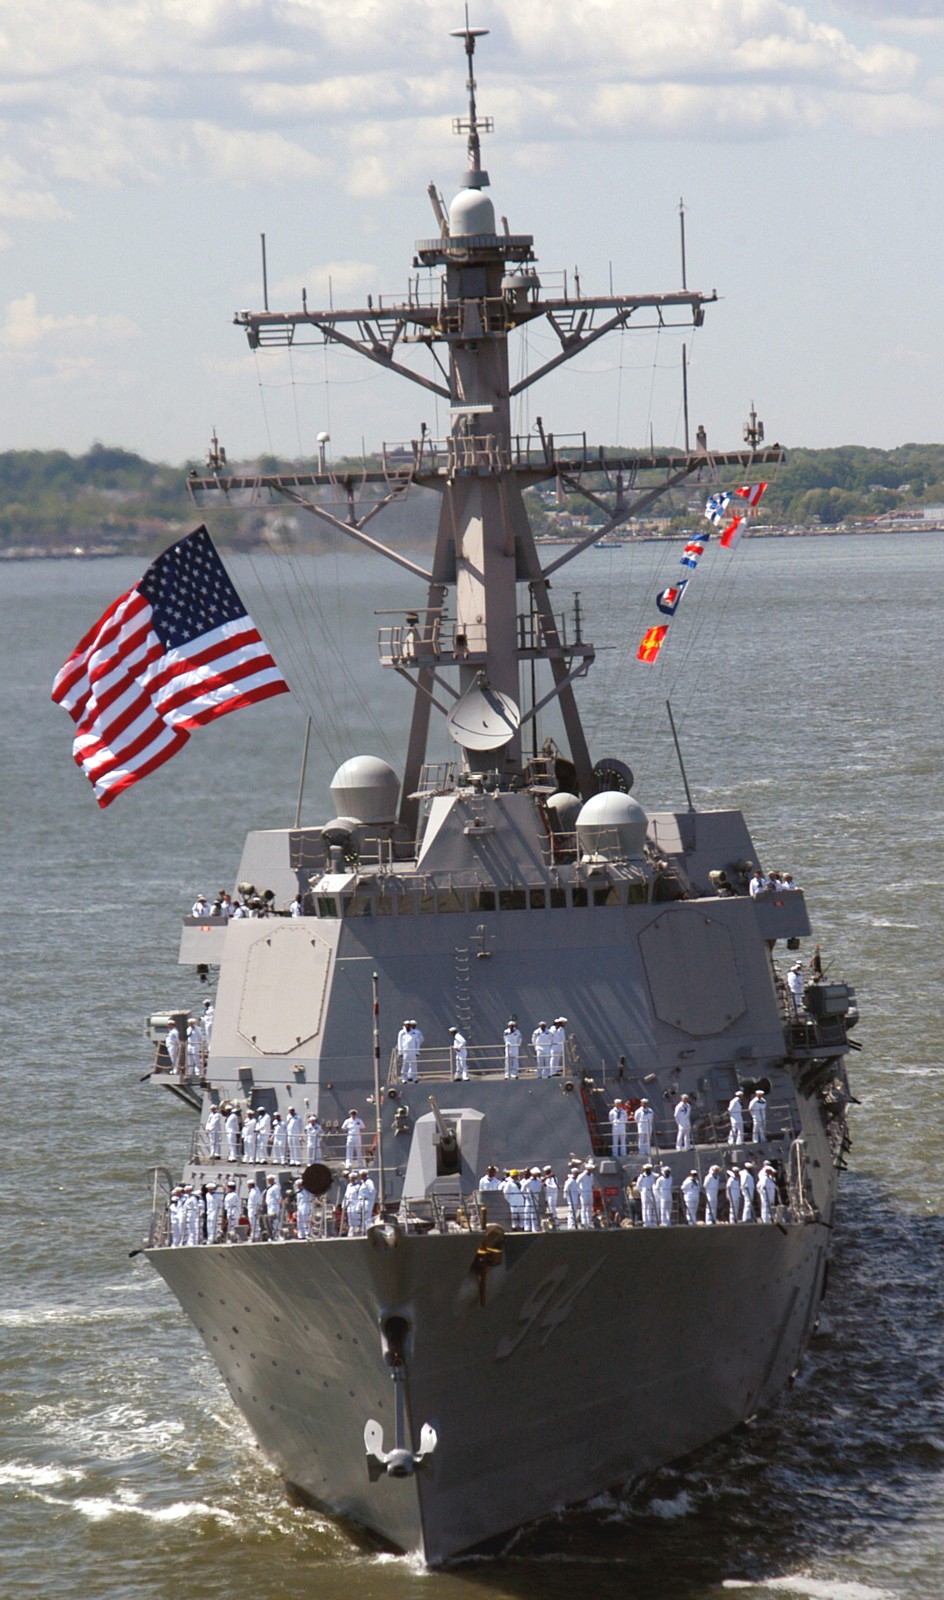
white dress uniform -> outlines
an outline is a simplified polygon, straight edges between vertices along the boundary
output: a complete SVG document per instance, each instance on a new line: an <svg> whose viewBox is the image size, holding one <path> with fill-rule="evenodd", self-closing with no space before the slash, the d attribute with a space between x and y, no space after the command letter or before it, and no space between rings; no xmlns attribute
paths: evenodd
<svg viewBox="0 0 944 1600"><path fill-rule="evenodd" d="M251 1162L255 1161L256 1134L256 1121L254 1113L249 1111L242 1128L242 1153L244 1161Z"/></svg>
<svg viewBox="0 0 944 1600"><path fill-rule="evenodd" d="M299 894L290 902L289 910L292 917L298 917L302 916L304 912L303 897Z"/></svg>
<svg viewBox="0 0 944 1600"><path fill-rule="evenodd" d="M767 1104L763 1091L758 1090L750 1102L748 1107L752 1120L752 1138L754 1142L765 1143L767 1138L766 1125Z"/></svg>
<svg viewBox="0 0 944 1600"><path fill-rule="evenodd" d="M681 1189L686 1219L688 1223L693 1225L697 1224L697 1216L699 1199L701 1191L701 1184L696 1174L689 1174L682 1182Z"/></svg>
<svg viewBox="0 0 944 1600"><path fill-rule="evenodd" d="M548 1030L550 1041L549 1075L553 1076L562 1074L563 1070L566 1038L566 1029L562 1021L555 1021Z"/></svg>
<svg viewBox="0 0 944 1600"><path fill-rule="evenodd" d="M544 1200L547 1214L553 1227L557 1227L557 1211L559 1196L559 1190L556 1178L551 1170L545 1169L543 1177Z"/></svg>
<svg viewBox="0 0 944 1600"><path fill-rule="evenodd" d="M215 1185L208 1185L206 1200L206 1235L208 1243L215 1243L219 1242L221 1219L223 1207L223 1195Z"/></svg>
<svg viewBox="0 0 944 1600"><path fill-rule="evenodd" d="M522 1192L524 1200L524 1213L523 1224L525 1231L540 1232L544 1187L538 1169L533 1169L522 1183Z"/></svg>
<svg viewBox="0 0 944 1600"><path fill-rule="evenodd" d="M263 1198L266 1212L270 1239L277 1239L279 1235L279 1224L282 1205L282 1193L278 1181L273 1178L268 1184Z"/></svg>
<svg viewBox="0 0 944 1600"><path fill-rule="evenodd" d="M651 1169L644 1169L637 1178L635 1187L641 1203L643 1225L648 1227L657 1225L658 1219L655 1191L655 1175Z"/></svg>
<svg viewBox="0 0 944 1600"><path fill-rule="evenodd" d="M457 1030L450 1030L453 1061L453 1075L455 1080L460 1081L468 1080L469 1076L467 1060L467 1042L464 1036Z"/></svg>
<svg viewBox="0 0 944 1600"><path fill-rule="evenodd" d="M358 1178L353 1174L349 1177L347 1187L341 1201L342 1214L346 1217L349 1235L355 1235L357 1230L360 1182Z"/></svg>
<svg viewBox="0 0 944 1600"><path fill-rule="evenodd" d="M502 1181L498 1175L497 1170L490 1169L480 1180L478 1186L480 1192L490 1192L503 1189Z"/></svg>
<svg viewBox="0 0 944 1600"><path fill-rule="evenodd" d="M405 1021L397 1035L396 1047L401 1069L401 1080L406 1081L406 1054L410 1033L408 1025Z"/></svg>
<svg viewBox="0 0 944 1600"><path fill-rule="evenodd" d="M628 1117L626 1108L620 1102L616 1102L609 1112L609 1121L611 1126L612 1142L612 1154L614 1158L625 1157L627 1153L627 1127Z"/></svg>
<svg viewBox="0 0 944 1600"><path fill-rule="evenodd" d="M537 1077L546 1079L550 1074L550 1067L552 1043L549 1030L545 1023L536 1027L532 1034L531 1042L535 1052Z"/></svg>
<svg viewBox="0 0 944 1600"><path fill-rule="evenodd" d="M565 1180L563 1188L564 1199L567 1209L567 1230L577 1229L579 1213L579 1194L577 1184L577 1175L576 1171L571 1171Z"/></svg>
<svg viewBox="0 0 944 1600"><path fill-rule="evenodd" d="M296 1165L301 1165L301 1141L303 1124L300 1116L294 1108L289 1108L286 1123L286 1129L289 1164Z"/></svg>
<svg viewBox="0 0 944 1600"><path fill-rule="evenodd" d="M503 1182L501 1186L509 1205L512 1229L521 1229L523 1224L524 1201L519 1182L510 1174Z"/></svg>
<svg viewBox="0 0 944 1600"><path fill-rule="evenodd" d="M202 1076L205 1056L205 1043L202 1029L195 1019L187 1028L186 1053L188 1075L198 1077Z"/></svg>
<svg viewBox="0 0 944 1600"><path fill-rule="evenodd" d="M322 1130L320 1120L312 1113L308 1118L305 1129L306 1160L308 1164L319 1161L321 1157Z"/></svg>
<svg viewBox="0 0 944 1600"><path fill-rule="evenodd" d="M359 1221L359 1232L364 1235L368 1227L372 1224L377 1192L375 1183L369 1175L361 1174L359 1186L359 1206L360 1210Z"/></svg>
<svg viewBox="0 0 944 1600"><path fill-rule="evenodd" d="M363 1159L362 1133L366 1125L354 1109L342 1123L342 1131L346 1136L345 1160L347 1164L360 1163Z"/></svg>
<svg viewBox="0 0 944 1600"><path fill-rule="evenodd" d="M177 1247L182 1244L183 1234L183 1190L179 1186L172 1191L168 1209L171 1247Z"/></svg>
<svg viewBox="0 0 944 1600"><path fill-rule="evenodd" d="M227 1159L233 1162L237 1161L239 1154L240 1122L238 1112L232 1109L225 1119L224 1129L227 1145Z"/></svg>
<svg viewBox="0 0 944 1600"><path fill-rule="evenodd" d="M730 1129L728 1143L732 1145L739 1145L744 1143L744 1107L742 1098L736 1094L730 1101L727 1109L730 1121Z"/></svg>
<svg viewBox="0 0 944 1600"><path fill-rule="evenodd" d="M718 1195L720 1184L720 1169L713 1165L704 1181L703 1190L705 1197L705 1215L704 1220L707 1225L717 1224L718 1210Z"/></svg>
<svg viewBox="0 0 944 1600"><path fill-rule="evenodd" d="M412 1025L406 1032L401 1058L402 1065L401 1072L403 1082L414 1082L418 1080L418 1060L421 1036Z"/></svg>
<svg viewBox="0 0 944 1600"><path fill-rule="evenodd" d="M795 966L787 973L787 983L792 999L795 1015L800 1016L804 1009L804 996L805 982L802 969L798 970Z"/></svg>
<svg viewBox="0 0 944 1600"><path fill-rule="evenodd" d="M579 1202L579 1227L589 1230L593 1225L593 1208L594 1174L593 1168L584 1168L577 1176L577 1187Z"/></svg>
<svg viewBox="0 0 944 1600"><path fill-rule="evenodd" d="M164 1042L170 1061L171 1070L175 1071L179 1069L180 1046L181 1042L179 1032L175 1025L171 1025L167 1032Z"/></svg>
<svg viewBox="0 0 944 1600"><path fill-rule="evenodd" d="M269 1142L272 1126L271 1117L266 1110L257 1115L256 1126L255 1154L254 1158L257 1163L265 1163L267 1156Z"/></svg>
<svg viewBox="0 0 944 1600"><path fill-rule="evenodd" d="M185 1195L183 1207L184 1237L183 1241L185 1245L198 1245L202 1239L202 1232L203 1210L200 1195L194 1192L187 1193L185 1188Z"/></svg>
<svg viewBox="0 0 944 1600"><path fill-rule="evenodd" d="M208 1050L211 1041L213 1024L215 1012L214 1007L212 1003L206 1002L201 1020Z"/></svg>
<svg viewBox="0 0 944 1600"><path fill-rule="evenodd" d="M287 1156L287 1130L280 1114L276 1113L273 1120L272 1136L271 1157L273 1164L284 1164Z"/></svg>
<svg viewBox="0 0 944 1600"><path fill-rule="evenodd" d="M297 1237L301 1240L307 1240L310 1234L311 1220L313 1205L313 1195L302 1187L297 1190Z"/></svg>
<svg viewBox="0 0 944 1600"><path fill-rule="evenodd" d="M672 1200L673 1184L671 1172L665 1168L656 1178L654 1184L654 1190L660 1226L669 1226L672 1222Z"/></svg>
<svg viewBox="0 0 944 1600"><path fill-rule="evenodd" d="M777 1185L772 1171L768 1168L764 1168L760 1173L757 1187L760 1200L761 1214L760 1219L762 1223L771 1223L774 1219L774 1207L777 1201Z"/></svg>
<svg viewBox="0 0 944 1600"><path fill-rule="evenodd" d="M520 1056L520 1049L522 1041L522 1035L516 1024L510 1022L504 1030L504 1074L506 1078L517 1078L519 1074Z"/></svg>
<svg viewBox="0 0 944 1600"><path fill-rule="evenodd" d="M755 1183L753 1174L745 1169L741 1176L741 1223L752 1223L756 1220L754 1207Z"/></svg>
<svg viewBox="0 0 944 1600"><path fill-rule="evenodd" d="M683 1150L691 1148L691 1106L687 1098L683 1096L675 1107L674 1116L677 1126L676 1150Z"/></svg>
<svg viewBox="0 0 944 1600"><path fill-rule="evenodd" d="M647 1103L643 1103L634 1111L633 1118L637 1128L638 1146L638 1153L644 1160L651 1157L652 1136L654 1120L654 1113Z"/></svg>
<svg viewBox="0 0 944 1600"><path fill-rule="evenodd" d="M209 1113L205 1126L205 1131L208 1141L209 1159L221 1159L223 1124L222 1115L218 1107L214 1106Z"/></svg>
<svg viewBox="0 0 944 1600"><path fill-rule="evenodd" d="M729 1223L735 1223L739 1220L741 1199L741 1192L740 1169L732 1169L728 1174L725 1185L728 1208L728 1219Z"/></svg>
<svg viewBox="0 0 944 1600"><path fill-rule="evenodd" d="M263 1205L263 1195L257 1184L253 1182L249 1189L247 1199L247 1215L250 1226L250 1237L252 1242L258 1242L261 1238L261 1216Z"/></svg>
<svg viewBox="0 0 944 1600"><path fill-rule="evenodd" d="M226 1221L226 1237L228 1242L235 1243L238 1237L238 1226L240 1214L240 1203L239 1196L235 1188L228 1188L223 1198L223 1210Z"/></svg>

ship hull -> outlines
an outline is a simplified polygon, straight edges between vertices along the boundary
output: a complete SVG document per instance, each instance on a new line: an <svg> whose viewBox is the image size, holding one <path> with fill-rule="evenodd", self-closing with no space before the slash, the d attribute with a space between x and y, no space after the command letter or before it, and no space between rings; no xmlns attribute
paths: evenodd
<svg viewBox="0 0 944 1600"><path fill-rule="evenodd" d="M813 1223L603 1231L510 1236L481 1296L474 1258L481 1234L391 1236L266 1245L152 1250L148 1255L195 1324L259 1443L289 1484L329 1512L435 1564L686 1454L727 1431L772 1399L796 1366L810 1332L822 1288L828 1229ZM406 1380L408 1446L416 1447L426 1421L438 1432L438 1446L414 1476L370 1478L362 1436L368 1419L381 1423L387 1449L394 1444L394 1394L380 1330L390 1315L407 1321Z"/></svg>

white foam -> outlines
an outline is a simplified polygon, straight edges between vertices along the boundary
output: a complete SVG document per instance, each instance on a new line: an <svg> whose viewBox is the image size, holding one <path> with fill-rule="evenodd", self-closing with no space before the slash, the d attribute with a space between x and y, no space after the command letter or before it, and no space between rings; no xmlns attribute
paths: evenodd
<svg viewBox="0 0 944 1600"><path fill-rule="evenodd" d="M79 1481L84 1474L69 1469L38 1465L13 1461L0 1464L0 1484L13 1484L41 1488L60 1487L70 1482Z"/></svg>
<svg viewBox="0 0 944 1600"><path fill-rule="evenodd" d="M693 1508L693 1502L688 1492L683 1490L678 1495L671 1499L653 1499L646 1508L652 1515L670 1520L690 1514Z"/></svg>
<svg viewBox="0 0 944 1600"><path fill-rule="evenodd" d="M899 1596L886 1589L879 1589L859 1582L841 1579L817 1578L801 1574L791 1574L757 1581L734 1579L724 1579L722 1586L725 1590L748 1590L756 1593L783 1594L801 1597L801 1600L901 1600Z"/></svg>
<svg viewBox="0 0 944 1600"><path fill-rule="evenodd" d="M37 1328L54 1325L67 1325L82 1326L117 1321L124 1322L139 1321L153 1316L149 1308L123 1306L106 1309L85 1307L81 1304L56 1306L38 1306L0 1310L0 1327L19 1328Z"/></svg>
<svg viewBox="0 0 944 1600"><path fill-rule="evenodd" d="M139 1504L136 1496L128 1494L114 1497L96 1497L78 1498L71 1502L74 1509L90 1521L99 1522L117 1515L134 1515L156 1523L176 1523L197 1517L207 1517L231 1525L237 1524L237 1518L231 1513L202 1501L176 1502L164 1507L149 1507Z"/></svg>

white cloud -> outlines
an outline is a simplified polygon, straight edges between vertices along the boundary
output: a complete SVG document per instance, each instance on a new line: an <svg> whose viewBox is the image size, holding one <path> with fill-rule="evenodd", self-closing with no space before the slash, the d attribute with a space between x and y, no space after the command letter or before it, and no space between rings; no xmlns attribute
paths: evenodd
<svg viewBox="0 0 944 1600"><path fill-rule="evenodd" d="M71 313L60 315L40 311L36 294L31 292L10 301L5 308L5 318L0 330L0 351L11 357L36 355L51 339L71 345L123 341L137 335L137 328L130 319L122 315L103 317L93 314L82 316ZM73 362L87 358L72 355L61 359Z"/></svg>

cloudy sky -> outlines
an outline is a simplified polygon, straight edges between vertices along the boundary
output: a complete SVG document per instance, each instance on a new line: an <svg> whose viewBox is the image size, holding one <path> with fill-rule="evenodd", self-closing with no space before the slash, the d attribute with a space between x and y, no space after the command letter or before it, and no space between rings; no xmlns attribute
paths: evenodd
<svg viewBox="0 0 944 1600"><path fill-rule="evenodd" d="M322 428L338 453L448 425L430 395L334 351L252 356L230 319L237 307L261 306L260 233L267 236L270 305L295 310L305 285L310 304L354 305L405 288L415 239L436 231L425 188L433 178L449 202L465 160L450 119L464 110L464 54L448 32L463 21L457 0L8 0L0 19L0 448L86 448L96 439L174 463L201 456L213 425L233 458L265 450L312 453ZM717 446L736 444L752 399L772 438L795 446L944 439L944 225L944 0L474 0L471 21L492 30L477 52L479 109L496 123L484 146L496 209L516 232L531 232L547 285L578 267L585 292L668 290L680 286L678 201L684 198L689 285L722 296L688 347L692 415ZM515 421L524 429L538 412L557 435L584 428L601 441L680 443L680 339L611 339L530 398ZM551 353L536 330L514 355L520 371Z"/></svg>

